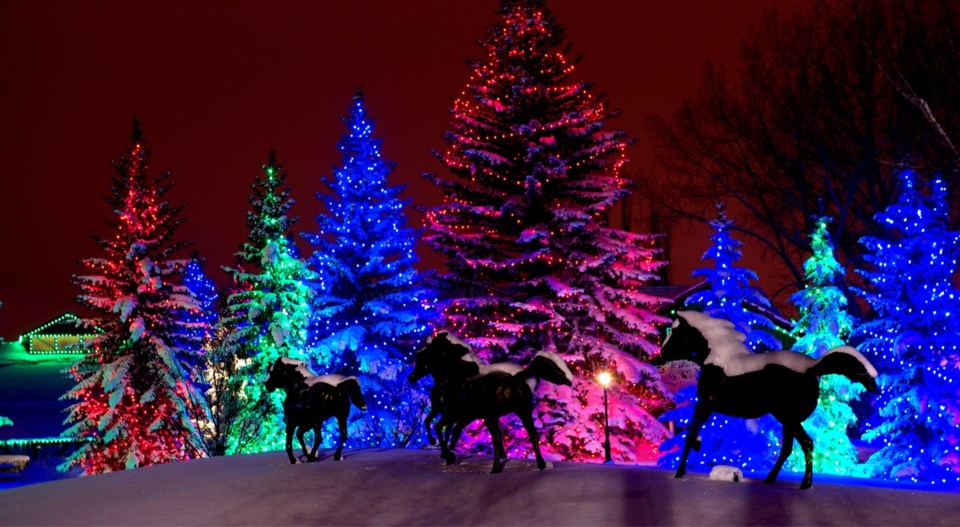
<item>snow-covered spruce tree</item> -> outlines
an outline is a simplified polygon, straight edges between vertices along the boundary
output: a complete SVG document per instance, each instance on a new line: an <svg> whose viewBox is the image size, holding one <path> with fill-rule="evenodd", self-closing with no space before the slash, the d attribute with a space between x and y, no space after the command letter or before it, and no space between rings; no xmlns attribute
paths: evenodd
<svg viewBox="0 0 960 527"><path fill-rule="evenodd" d="M185 243L174 238L182 220L182 206L172 207L163 197L170 187L169 173L153 176L148 174L149 153L136 119L125 156L113 164L115 172L108 202L118 216L108 237L95 237L104 254L81 261L88 274L74 275L74 283L82 290L76 300L96 315L82 320L85 326L99 328L90 353L78 360L68 371L78 383L63 398L73 399L66 422L71 425L66 434L83 440L80 447L61 465L61 471L76 467L87 475L200 457L206 452L194 421L204 410L203 396L193 384L200 374L192 367L195 344L188 336L189 325L178 315L196 307L187 289L176 282L187 262L172 257Z"/></svg>
<svg viewBox="0 0 960 527"><path fill-rule="evenodd" d="M853 319L847 311L847 300L842 291L836 284L845 276L845 270L836 259L828 228L831 218L819 217L810 239L811 256L804 262L805 287L791 296L790 301L798 308L799 318L790 334L797 339L792 349L818 359L832 348L847 344L853 329ZM848 435L850 428L856 425L858 419L850 405L864 392L863 386L840 375L831 375L820 378L820 393L817 410L802 424L814 442L814 472L853 476L863 475L863 467L858 462L857 452ZM803 454L796 448L785 467L801 473L804 469Z"/></svg>
<svg viewBox="0 0 960 527"><path fill-rule="evenodd" d="M381 140L372 136L374 123L367 117L362 93L358 90L343 121L348 129L338 144L342 165L336 168L332 180L323 179L331 193L318 195L328 212L317 216L318 234L303 234L315 249L309 263L320 278L309 345L316 360L319 373L335 373L357 376L366 395L368 412L351 414L351 442L362 446L403 447L411 443L428 401L408 383L401 371L413 362L413 353L426 337L434 302L414 266L418 260L413 250L419 233L408 225L404 210L410 202L399 197L405 187L388 185L388 177L394 166L382 158L380 151Z"/></svg>
<svg viewBox="0 0 960 527"><path fill-rule="evenodd" d="M737 265L741 257L743 243L732 237L734 221L727 218L724 204L718 203L717 218L710 223L714 230L710 238L712 243L701 259L714 261L712 266L693 270L693 277L703 277L709 287L691 296L683 308L703 312L713 317L727 320L735 324L736 328L747 336L746 346L754 351L780 350L783 346L774 335L775 326L769 318L754 309L758 307L770 307L770 302L751 282L757 280L757 275L751 270ZM702 443L699 452L691 453L688 466L709 468L718 465L735 465L754 472L771 468L779 451L779 423L770 416L748 420L714 414L701 430ZM680 390L674 397L678 407L660 416L663 421L675 421L679 427L685 428L692 418L696 395L696 385ZM662 465L674 467L679 463L679 452L686 435L678 434L662 444L660 449L666 454L657 462Z"/></svg>
<svg viewBox="0 0 960 527"><path fill-rule="evenodd" d="M481 43L485 56L470 63L471 75L462 94L454 103L446 152L436 154L450 172L450 177L427 175L445 194L444 204L427 211L425 240L446 259L444 314L446 326L472 345L483 360L526 362L539 350L558 351L575 373L573 389L541 383L535 417L544 435L544 448L566 459L603 460L603 392L595 377L603 369L614 373L614 384L610 392L610 420L613 457L626 462L652 458L667 430L651 415L665 400L658 372L646 360L657 348L648 339L657 335L656 324L667 321L652 312L662 300L642 294L637 288L654 279L656 270L665 264L652 244L653 237L609 228L603 222L612 204L629 194L628 183L620 173L628 140L624 132L605 128L606 120L614 117L604 97L595 95L587 83L570 79L575 63L567 59L563 29L540 0L503 0L496 21ZM528 442L517 422L506 433L512 445L528 451Z"/></svg>
<svg viewBox="0 0 960 527"><path fill-rule="evenodd" d="M214 283L205 272L204 260L200 258L198 252L194 251L187 263L183 275L183 283L187 290L194 300L195 308L182 311L181 316L186 327L183 338L180 339L180 346L190 351L189 357L194 361L195 365L202 369L213 335L213 330L218 318L218 309L217 302L218 294Z"/></svg>
<svg viewBox="0 0 960 527"><path fill-rule="evenodd" d="M951 279L960 260L960 232L948 229L947 190L944 180L931 181L924 193L916 185L913 171L904 171L899 177L899 200L874 217L882 235L862 238L869 268L859 271L869 285L869 290L860 292L872 308L874 318L860 326L857 333L864 341L860 348L877 366L882 394L874 403L878 410L862 437L880 448L867 461L875 476L938 484L956 485L960 478L960 435L957 425L960 420L960 371L958 365L957 336L960 332L958 294Z"/></svg>
<svg viewBox="0 0 960 527"><path fill-rule="evenodd" d="M299 257L288 230L298 219L288 215L293 203L286 182L287 175L271 150L261 176L255 179L249 200L252 208L247 214L248 237L236 254L236 267L224 269L233 276L234 286L219 324L227 333L217 353L219 365L231 373L230 386L236 393L236 402L240 407L229 429L228 453L254 452L282 448L284 436L282 394L278 391L269 395L262 384L267 370L279 356L307 360L306 345L308 325L312 314L313 274Z"/></svg>

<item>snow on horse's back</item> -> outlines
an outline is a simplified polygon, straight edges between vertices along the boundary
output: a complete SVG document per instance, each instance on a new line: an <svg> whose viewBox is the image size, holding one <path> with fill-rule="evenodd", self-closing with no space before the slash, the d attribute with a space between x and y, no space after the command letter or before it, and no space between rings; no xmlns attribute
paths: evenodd
<svg viewBox="0 0 960 527"><path fill-rule="evenodd" d="M689 324L699 331L708 342L711 352L704 363L719 366L727 376L734 376L761 370L769 365L775 364L802 373L806 372L820 361L802 353L790 350L784 350L759 353L752 352L745 345L746 335L736 329L732 323L726 320L712 317L706 314L694 311L681 311L676 314L687 320ZM861 353L851 346L839 346L828 351L824 356L833 353L845 353L857 359L872 376L876 378L877 372L873 366Z"/></svg>

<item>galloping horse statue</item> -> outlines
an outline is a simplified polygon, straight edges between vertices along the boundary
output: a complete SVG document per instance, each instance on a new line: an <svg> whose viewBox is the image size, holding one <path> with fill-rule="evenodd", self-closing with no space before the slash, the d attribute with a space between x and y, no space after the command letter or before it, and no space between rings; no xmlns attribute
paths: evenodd
<svg viewBox="0 0 960 527"><path fill-rule="evenodd" d="M440 388L441 418L435 427L441 448L441 456L450 466L456 459L453 451L464 428L476 419L483 419L493 441L494 449L492 474L503 471L504 449L499 417L511 413L519 417L531 441L539 469L543 470L546 466L539 447L539 435L533 422L533 392L539 379L562 385L572 385L573 375L560 357L551 352L539 352L526 367L505 363L493 366L484 366L470 350L469 346L447 332L442 332L428 340L426 346L417 352L415 368L408 378L412 383L429 374ZM449 428L449 433L442 432Z"/></svg>
<svg viewBox="0 0 960 527"><path fill-rule="evenodd" d="M840 374L863 385L870 393L880 394L875 379L877 371L864 356L850 346L841 346L830 350L818 360L798 352L784 351L753 353L744 344L746 336L735 329L732 323L694 311L680 311L670 333L664 341L659 357L652 362L659 365L678 360L693 361L701 366L697 387L697 400L692 421L687 432L679 465L675 477L680 478L685 475L689 450L698 444L699 431L713 412L748 419L770 414L783 424L783 443L775 464L764 483L774 483L783 465L792 451L794 438L799 442L805 456L805 472L800 488L807 489L812 485L812 465L813 442L802 426L802 422L812 414L817 405L819 394L819 377L828 374Z"/></svg>
<svg viewBox="0 0 960 527"><path fill-rule="evenodd" d="M318 376L312 373L303 361L280 357L269 367L265 387L269 393L281 387L286 393L283 406L286 423L286 451L291 463L297 463L292 451L292 438L295 431L304 454L309 462L316 461L316 454L321 438L321 429L324 422L331 417L336 417L339 429L339 437L334 459L341 460L343 447L347 434L347 420L351 403L362 411L367 409L358 381L353 377L346 377L339 375L326 375ZM308 453L304 439L305 431L314 430L314 441L311 449Z"/></svg>
<svg viewBox="0 0 960 527"><path fill-rule="evenodd" d="M429 411L424 420L424 425L429 445L439 444L432 432L433 422L440 414L443 408L443 392L444 388L443 379L443 374L434 377L434 385L431 389L429 398L431 406ZM523 366L515 363L505 362L490 364L486 364L470 351L463 359L476 363L478 370L477 374L484 374L499 371L514 375L523 370ZM449 435L442 435L450 428L442 426L438 421L436 428L436 437L445 437L449 439ZM506 459L504 451L496 454ZM455 337L448 336L452 341ZM534 384L531 388L536 389Z"/></svg>

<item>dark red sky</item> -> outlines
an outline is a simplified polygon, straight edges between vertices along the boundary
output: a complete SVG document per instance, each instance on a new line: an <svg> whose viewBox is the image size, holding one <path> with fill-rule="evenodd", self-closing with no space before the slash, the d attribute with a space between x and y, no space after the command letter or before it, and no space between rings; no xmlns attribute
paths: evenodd
<svg viewBox="0 0 960 527"><path fill-rule="evenodd" d="M469 74L463 60L482 54L476 42L495 18L496 1L406 0L355 0L286 2L237 2L0 1L0 157L3 163L0 208L0 336L10 339L66 311L79 311L70 277L79 270L78 259L101 255L89 234L106 234L110 210L101 197L108 194L112 170L108 163L123 153L133 114L138 115L152 151L152 170L173 172L177 185L168 195L173 204L187 202L188 220L180 232L208 259L208 269L230 263L235 246L243 239L248 188L271 147L288 170L301 221L295 231L313 230L321 176L329 175L338 158L335 143L344 130L340 121L356 87L363 87L376 135L384 138L383 156L398 163L392 182L410 184L407 194L418 205L435 205L440 197L418 174L443 169L428 151L441 148L452 99L460 92ZM735 67L738 40L766 7L796 3L773 0L692 0L672 2L629 0L549 0L548 5L566 29L573 54L584 57L573 76L593 82L624 115L609 125L625 129L639 140L630 152L631 170L650 165L649 138L644 136L643 118L650 114L670 115L682 96L694 92L706 60ZM673 256L673 274L681 282L697 264L696 258ZM698 257L708 243L705 238L683 245Z"/></svg>

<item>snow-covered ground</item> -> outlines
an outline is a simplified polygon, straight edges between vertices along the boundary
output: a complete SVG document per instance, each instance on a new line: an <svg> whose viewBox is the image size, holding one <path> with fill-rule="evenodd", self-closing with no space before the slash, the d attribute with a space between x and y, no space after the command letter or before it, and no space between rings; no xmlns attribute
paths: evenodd
<svg viewBox="0 0 960 527"><path fill-rule="evenodd" d="M815 477L813 490L801 491L793 478L769 486L749 477L740 483L710 480L706 474L692 474L682 480L674 480L670 471L632 466L586 464L559 462L540 473L532 460L509 460L503 474L490 475L491 458L483 456L465 457L459 465L445 466L433 450L369 450L349 451L341 463L328 458L312 464L289 465L283 452L198 460L96 476L48 482L0 491L0 525L410 525L578 525L960 525L960 494L866 486Z"/></svg>

